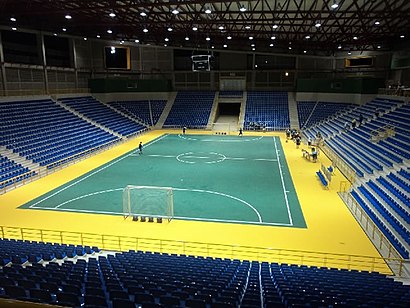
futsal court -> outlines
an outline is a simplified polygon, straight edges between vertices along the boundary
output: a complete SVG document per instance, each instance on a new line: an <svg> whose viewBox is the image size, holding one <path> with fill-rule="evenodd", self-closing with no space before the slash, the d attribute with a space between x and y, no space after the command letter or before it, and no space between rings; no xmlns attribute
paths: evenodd
<svg viewBox="0 0 410 308"><path fill-rule="evenodd" d="M247 223L304 228L306 225L279 138L271 136L233 136L165 134L153 140L144 146L141 154L138 149L129 152L116 159L25 204L22 208L41 210L69 211L110 215L123 215L123 190L127 185L144 186L152 186L155 195L155 188L171 188L173 193L173 219L197 220L234 223ZM154 209L150 212L144 212L147 216L159 213ZM161 208L162 204L152 205Z"/></svg>

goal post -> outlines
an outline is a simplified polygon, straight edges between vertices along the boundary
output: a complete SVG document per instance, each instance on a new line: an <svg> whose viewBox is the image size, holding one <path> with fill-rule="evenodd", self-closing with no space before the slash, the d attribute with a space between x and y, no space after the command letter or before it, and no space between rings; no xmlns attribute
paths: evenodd
<svg viewBox="0 0 410 308"><path fill-rule="evenodd" d="M172 188L168 187L144 186L127 185L123 190L122 196L123 202L123 212L124 218L138 216L143 216L159 218L163 218L171 221L174 216L173 196L173 192Z"/></svg>
<svg viewBox="0 0 410 308"><path fill-rule="evenodd" d="M212 133L214 134L231 135L232 133L236 133L237 129L237 125L235 125L231 123L212 123L211 126Z"/></svg>

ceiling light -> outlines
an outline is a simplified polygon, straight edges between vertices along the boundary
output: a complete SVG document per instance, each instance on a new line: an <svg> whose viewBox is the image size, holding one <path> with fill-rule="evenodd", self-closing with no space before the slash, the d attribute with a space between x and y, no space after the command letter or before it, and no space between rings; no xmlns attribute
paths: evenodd
<svg viewBox="0 0 410 308"><path fill-rule="evenodd" d="M140 16L144 16L143 17L147 16L146 12L142 11L144 12L140 12Z"/></svg>
<svg viewBox="0 0 410 308"><path fill-rule="evenodd" d="M255 45L256 44L251 44L251 47L254 47Z"/></svg>
<svg viewBox="0 0 410 308"><path fill-rule="evenodd" d="M227 39L230 40L233 38L230 36L228 36Z"/></svg>
<svg viewBox="0 0 410 308"><path fill-rule="evenodd" d="M211 48L212 49L216 48L212 45Z"/></svg>
<svg viewBox="0 0 410 308"><path fill-rule="evenodd" d="M356 36L354 36L353 39L356 40L359 38Z"/></svg>
<svg viewBox="0 0 410 308"><path fill-rule="evenodd" d="M351 51L348 51L348 55L351 55Z"/></svg>
<svg viewBox="0 0 410 308"><path fill-rule="evenodd" d="M241 11L239 12L245 12L246 10L247 9L243 6L241 6L239 10Z"/></svg>
<svg viewBox="0 0 410 308"><path fill-rule="evenodd" d="M289 76L289 73L287 72L285 72L285 76Z"/></svg>
<svg viewBox="0 0 410 308"><path fill-rule="evenodd" d="M206 37L206 41L210 41L210 37Z"/></svg>
<svg viewBox="0 0 410 308"><path fill-rule="evenodd" d="M185 37L185 40L188 41L189 39L189 37Z"/></svg>
<svg viewBox="0 0 410 308"><path fill-rule="evenodd" d="M250 29L252 28L248 25L244 27L246 28L245 29L249 30Z"/></svg>
<svg viewBox="0 0 410 308"><path fill-rule="evenodd" d="M227 44L224 44L223 47L226 48L228 47Z"/></svg>
<svg viewBox="0 0 410 308"><path fill-rule="evenodd" d="M275 40L276 38L277 37L273 36L272 35L271 40Z"/></svg>
<svg viewBox="0 0 410 308"><path fill-rule="evenodd" d="M173 9L172 12L172 14L176 15L180 13L179 12L177 9Z"/></svg>
<svg viewBox="0 0 410 308"><path fill-rule="evenodd" d="M340 45L339 44L338 49L341 49L343 47Z"/></svg>
<svg viewBox="0 0 410 308"><path fill-rule="evenodd" d="M277 29L278 27L277 23L276 25L275 23L272 27L273 29Z"/></svg>
<svg viewBox="0 0 410 308"><path fill-rule="evenodd" d="M172 32L173 30L170 26L169 28L168 26L167 31Z"/></svg>
<svg viewBox="0 0 410 308"><path fill-rule="evenodd" d="M256 63L254 67L257 68L258 66Z"/></svg>
<svg viewBox="0 0 410 308"><path fill-rule="evenodd" d="M68 14L64 16L66 17L65 18L70 20L71 18L72 20L72 16Z"/></svg>
<svg viewBox="0 0 410 308"><path fill-rule="evenodd" d="M380 49L382 47L379 45L378 44L377 49Z"/></svg>
<svg viewBox="0 0 410 308"><path fill-rule="evenodd" d="M302 52L306 54L308 52L305 50Z"/></svg>
<svg viewBox="0 0 410 308"><path fill-rule="evenodd" d="M380 22L379 21L375 21L374 25L375 24L376 25L380 25Z"/></svg>
<svg viewBox="0 0 410 308"><path fill-rule="evenodd" d="M117 15L116 14L112 12L108 14L110 15L109 16L113 18Z"/></svg>
<svg viewBox="0 0 410 308"><path fill-rule="evenodd" d="M83 40L86 41L87 41L87 37L84 37Z"/></svg>
<svg viewBox="0 0 410 308"><path fill-rule="evenodd" d="M268 46L273 47L275 45L272 43Z"/></svg>
<svg viewBox="0 0 410 308"><path fill-rule="evenodd" d="M112 34L113 32L113 31L109 29L110 30L107 30L108 35L109 34Z"/></svg>
<svg viewBox="0 0 410 308"><path fill-rule="evenodd" d="M55 36L57 36L57 33L52 34Z"/></svg>
<svg viewBox="0 0 410 308"><path fill-rule="evenodd" d="M15 31L18 29L16 27L12 27L12 30Z"/></svg>
<svg viewBox="0 0 410 308"><path fill-rule="evenodd" d="M111 54L115 54L116 50L115 47L111 47L111 51L110 52Z"/></svg>
<svg viewBox="0 0 410 308"><path fill-rule="evenodd" d="M290 46L287 48L290 50L293 48Z"/></svg>
<svg viewBox="0 0 410 308"><path fill-rule="evenodd" d="M208 7L207 9L206 7L205 13L208 14L212 13L211 9Z"/></svg>
<svg viewBox="0 0 410 308"><path fill-rule="evenodd" d="M193 31L197 31L199 29L195 26L193 27L192 28Z"/></svg>
<svg viewBox="0 0 410 308"><path fill-rule="evenodd" d="M167 38L163 39L167 42L169 41L169 38Z"/></svg>
<svg viewBox="0 0 410 308"><path fill-rule="evenodd" d="M140 41L137 39L134 40L135 43L139 43Z"/></svg>
<svg viewBox="0 0 410 308"><path fill-rule="evenodd" d="M255 48L252 48L253 51L255 51Z"/></svg>
<svg viewBox="0 0 410 308"><path fill-rule="evenodd" d="M66 28L62 28L62 31L65 32L68 30Z"/></svg>
<svg viewBox="0 0 410 308"><path fill-rule="evenodd" d="M405 36L404 35L400 35L400 38L404 38Z"/></svg>
<svg viewBox="0 0 410 308"><path fill-rule="evenodd" d="M125 41L120 41L121 46L124 42Z"/></svg>
<svg viewBox="0 0 410 308"><path fill-rule="evenodd" d="M339 4L335 2L331 5L332 10L333 9L334 9L338 8Z"/></svg>
<svg viewBox="0 0 410 308"><path fill-rule="evenodd" d="M98 38L100 38L100 35L95 36Z"/></svg>
<svg viewBox="0 0 410 308"><path fill-rule="evenodd" d="M305 39L310 39L310 37L311 36L307 35L306 34Z"/></svg>
<svg viewBox="0 0 410 308"><path fill-rule="evenodd" d="M146 29L145 27L143 30L144 33L147 33L148 31L147 27Z"/></svg>
<svg viewBox="0 0 410 308"><path fill-rule="evenodd" d="M317 28L321 27L321 23L319 21L315 23L315 27L317 27Z"/></svg>
<svg viewBox="0 0 410 308"><path fill-rule="evenodd" d="M253 36L249 36L249 40L253 40Z"/></svg>
<svg viewBox="0 0 410 308"><path fill-rule="evenodd" d="M223 26L219 26L218 28L219 30L223 30L225 28Z"/></svg>
<svg viewBox="0 0 410 308"><path fill-rule="evenodd" d="M15 22L16 22L16 18L12 17L11 16L10 21Z"/></svg>

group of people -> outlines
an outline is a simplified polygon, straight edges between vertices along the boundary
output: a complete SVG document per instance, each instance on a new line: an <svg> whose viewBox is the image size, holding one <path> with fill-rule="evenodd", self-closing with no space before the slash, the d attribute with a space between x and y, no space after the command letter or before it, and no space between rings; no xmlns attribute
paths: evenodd
<svg viewBox="0 0 410 308"><path fill-rule="evenodd" d="M317 148L313 147L312 147L310 152L304 149L302 149L302 156L305 158L314 162L316 162L318 157L318 153L319 153Z"/></svg>
<svg viewBox="0 0 410 308"><path fill-rule="evenodd" d="M300 132L296 129L292 128L294 129L287 128L285 132L286 134L286 142L288 142L288 140L292 140L296 144L296 148L300 148L299 147L301 143L301 139Z"/></svg>
<svg viewBox="0 0 410 308"><path fill-rule="evenodd" d="M345 122L344 126L344 130L347 131L350 129L353 129L360 126L364 122L364 118L362 114L359 114L359 119L353 118L350 125L349 122ZM378 113L376 110L376 117L378 117Z"/></svg>

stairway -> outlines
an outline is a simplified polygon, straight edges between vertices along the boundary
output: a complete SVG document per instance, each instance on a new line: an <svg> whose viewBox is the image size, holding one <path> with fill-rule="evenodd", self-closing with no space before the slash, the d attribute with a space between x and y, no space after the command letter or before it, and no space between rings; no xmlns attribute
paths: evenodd
<svg viewBox="0 0 410 308"><path fill-rule="evenodd" d="M14 153L12 150L8 149L4 146L0 146L0 155L5 156L16 163L28 168L31 170L36 170L40 168L39 164L27 159L23 156L20 156L18 153Z"/></svg>
<svg viewBox="0 0 410 308"><path fill-rule="evenodd" d="M290 127L293 128L299 129L299 120L297 107L297 103L295 97L295 93L293 92L288 92L288 101L289 113L290 123Z"/></svg>
<svg viewBox="0 0 410 308"><path fill-rule="evenodd" d="M158 121L154 127L156 129L161 129L166 120L175 101L177 94L177 92L173 92L169 98L160 117Z"/></svg>

